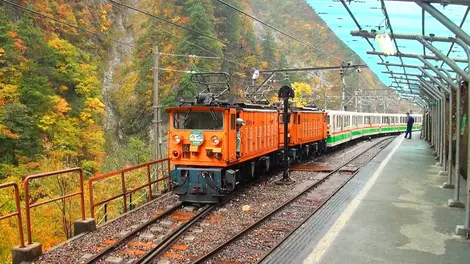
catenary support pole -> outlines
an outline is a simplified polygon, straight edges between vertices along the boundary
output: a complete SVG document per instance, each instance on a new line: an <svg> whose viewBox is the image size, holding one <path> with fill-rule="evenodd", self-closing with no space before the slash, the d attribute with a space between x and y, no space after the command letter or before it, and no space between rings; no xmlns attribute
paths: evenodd
<svg viewBox="0 0 470 264"><path fill-rule="evenodd" d="M464 30L454 23L448 18L434 7L431 4L419 1L416 1L416 4L421 7L421 8L427 12L451 31L458 37L464 41L467 45L470 45L470 37Z"/></svg>
<svg viewBox="0 0 470 264"><path fill-rule="evenodd" d="M161 132L160 128L161 122L160 115L159 92L159 86L158 82L159 76L159 54L158 45L155 45L154 56L154 74L153 97L153 114L154 116L152 121L153 125L153 134L154 132L153 139L154 143L153 150L153 160L157 160L161 159L161 137L160 132ZM154 172L153 179L155 182L158 178L158 165L154 165ZM153 190L158 190L158 183Z"/></svg>
<svg viewBox="0 0 470 264"><path fill-rule="evenodd" d="M453 109L453 95L454 94L450 93L449 98L449 111L448 118L449 120L448 125L449 123L448 130L448 149L447 162L448 166L447 173L447 184L452 185L453 185L452 173L453 169L452 160L453 148L452 143L452 138L453 118L453 113L452 115Z"/></svg>
<svg viewBox="0 0 470 264"><path fill-rule="evenodd" d="M445 117L446 102L445 97L446 99L445 93L451 94L451 89L448 88L437 79L433 76L431 75L421 67L416 67L425 75L428 77L436 84L441 88L443 94L441 95L443 96L441 114L442 123L441 132L441 142L440 146L441 152L440 159L440 163L441 163L444 170L445 171L439 174L443 175L447 169L446 149L445 138L445 133L446 115ZM451 187L450 184L449 187Z"/></svg>
<svg viewBox="0 0 470 264"><path fill-rule="evenodd" d="M435 47L431 44L420 37L417 37L417 40L430 50L438 57L442 60L467 81L470 81L470 77L468 73L467 73L458 66L454 61L450 59L442 53ZM464 50L466 50L465 47Z"/></svg>
<svg viewBox="0 0 470 264"><path fill-rule="evenodd" d="M468 154L467 156L467 176L466 195L467 204L465 222L464 226L467 231L467 239L469 238L470 226L470 181L468 175L469 175L470 163L470 157ZM470 105L470 97L468 91L468 82L467 84L467 105ZM467 117L467 122L466 127L467 125L467 132L470 128L470 118L468 115ZM470 153L470 144L468 144L467 149L467 153ZM466 133L468 134L467 142L470 142L470 133Z"/></svg>
<svg viewBox="0 0 470 264"><path fill-rule="evenodd" d="M436 134L435 140L436 152L439 158L441 159L443 155L443 147L442 128L443 126L442 121L442 112L443 110L442 105L443 98L442 94L438 91L430 84L421 78L420 77L419 81L423 88L425 88L428 92L434 96L437 101L437 106L434 115L436 119L436 124L435 128ZM435 164L441 166L443 165L439 162L439 164Z"/></svg>
<svg viewBox="0 0 470 264"><path fill-rule="evenodd" d="M461 89L458 88L456 98L456 129L455 134L456 140L456 144L455 167L455 187L454 198L453 200L449 200L448 205L451 207L456 207L463 208L464 204L460 200L460 164L461 136L460 132L461 128Z"/></svg>

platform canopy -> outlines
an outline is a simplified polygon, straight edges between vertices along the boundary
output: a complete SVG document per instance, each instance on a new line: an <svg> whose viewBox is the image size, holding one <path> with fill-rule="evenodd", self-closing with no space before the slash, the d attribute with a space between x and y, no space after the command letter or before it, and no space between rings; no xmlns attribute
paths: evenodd
<svg viewBox="0 0 470 264"><path fill-rule="evenodd" d="M470 0L427 0L415 1L395 0L307 0L308 3L342 41L358 54L379 77L383 83L387 85L401 96L420 95L418 79L424 76L422 71L418 68L399 66L404 64L418 66L425 68L423 62L409 55L422 55L434 66L441 67L448 70L456 78L456 73L430 50L413 36L425 36L427 41L445 55L456 62L459 68L464 69L468 66L466 53L461 46L448 39L450 37L455 38L456 34L433 16L427 8L435 9L464 31L470 33L470 22L466 21L469 10ZM379 56L384 50L374 37L381 33L387 33L391 38L391 43L396 51L395 56ZM436 76L435 72L425 69L429 74ZM398 38L399 35L408 37L408 39ZM432 38L440 38L445 41L437 41Z"/></svg>

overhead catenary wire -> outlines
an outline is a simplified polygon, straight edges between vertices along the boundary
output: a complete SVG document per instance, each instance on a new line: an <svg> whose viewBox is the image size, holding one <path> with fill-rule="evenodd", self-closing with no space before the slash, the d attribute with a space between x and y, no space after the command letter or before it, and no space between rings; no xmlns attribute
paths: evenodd
<svg viewBox="0 0 470 264"><path fill-rule="evenodd" d="M246 47L242 45L244 44L240 44L239 50L243 50L245 54L246 54L249 56L254 56L262 59L267 61L268 62L275 64L276 63L276 59L275 58L264 55L261 55L256 53L252 51L247 51L249 50L243 49ZM232 26L234 26L234 24L227 19L223 22L226 23ZM275 48L273 49L279 52L279 50Z"/></svg>
<svg viewBox="0 0 470 264"><path fill-rule="evenodd" d="M169 20L142 10L135 7L112 0L103 0L106 1L112 2L113 6L117 7L121 10L123 10L122 7L124 7L129 9L146 15L156 19L172 25L179 28L190 31L197 34L210 38L219 42L225 45L236 47L240 46L238 45L240 44L232 44L219 38L212 36L206 34L186 27L173 22ZM260 57L264 57L260 55L253 52L248 52L248 55L253 56ZM228 59L226 61L228 62L240 64L232 60ZM171 32L165 31L163 31L172 35L173 35ZM243 64L243 67L247 67L250 68L248 66ZM178 37L184 41L187 41L180 37ZM191 43L193 42L189 42L187 43ZM207 50L204 51L208 52ZM274 64L274 61L270 61L273 62ZM265 59L267 58L262 58Z"/></svg>
<svg viewBox="0 0 470 264"><path fill-rule="evenodd" d="M144 14L153 18L164 22L170 24L174 26L197 34L206 37L220 42L227 45L231 44L218 38L204 33L187 27L183 26L164 18L150 13L145 11L126 4L122 3L118 1L110 0L106 0L114 4L119 5L137 12Z"/></svg>
<svg viewBox="0 0 470 264"><path fill-rule="evenodd" d="M165 53L159 52L158 55L163 56L180 57L191 58L206 59L210 59L219 60L223 58L221 57L211 57L207 56L191 55L192 54L187 55L183 54L179 54Z"/></svg>
<svg viewBox="0 0 470 264"><path fill-rule="evenodd" d="M461 28L462 28L467 18L468 14L470 10L470 6L468 6L463 17L461 22L459 26ZM446 57L449 57L450 53L451 53L453 48L455 44L455 42L452 42L448 51ZM441 64L440 68L442 68L445 63L445 61L444 60ZM424 45L423 46L424 48Z"/></svg>
<svg viewBox="0 0 470 264"><path fill-rule="evenodd" d="M188 70L179 70L175 69L163 68L157 68L157 69L162 71L173 72L188 73L194 74L199 73L203 73L201 72L194 71Z"/></svg>
<svg viewBox="0 0 470 264"><path fill-rule="evenodd" d="M386 19L386 24L388 29L389 28L390 29L390 33L394 43L396 47L397 53L399 54L401 53L395 37L394 36L393 30L388 13L386 7L384 0L381 0L381 4L382 12ZM402 64L404 64L403 59L400 55L399 58ZM405 67L402 67L403 71L406 75L407 72ZM408 86L410 86L409 80L408 82ZM410 90L411 92L411 87Z"/></svg>
<svg viewBox="0 0 470 264"><path fill-rule="evenodd" d="M40 17L54 21L58 23L84 32L98 37L104 39L110 40L119 44L133 48L136 47L132 44L123 42L96 32L86 29L77 25L61 21L54 17L50 16L29 8L10 2L6 0L0 0L6 4L18 9L29 12ZM204 56L189 54L181 54L163 53L159 53L160 55L165 56L184 57L189 58L206 59L210 59L219 60L224 58L218 56L214 57Z"/></svg>
<svg viewBox="0 0 470 264"><path fill-rule="evenodd" d="M319 52L335 59L341 62L344 61L344 60L325 51L319 48L305 42L281 30L257 18L234 6L224 1L220 0L215 0L218 2L225 5L234 10L258 22L265 26L266 26L275 31L285 36L298 42L307 47L309 47Z"/></svg>
<svg viewBox="0 0 470 264"><path fill-rule="evenodd" d="M231 46L236 45L220 39L216 37L205 34L178 24L161 17L127 4L122 3L114 0L104 0L110 2L114 6L118 7L122 10L124 10L120 8L124 7L139 13L144 14L155 19L168 23L176 27L193 32L194 33L210 38L219 42L226 45ZM237 62L232 59L222 58L224 60L230 63L237 64L242 67L246 69L252 69L248 65L238 62ZM273 64L275 61L272 60L272 58L263 58L265 57L252 52L248 52L250 56L254 56L259 57L265 59L270 59ZM207 50L195 45L194 43L188 42L193 45L197 47L202 49L212 55L217 56L217 54ZM173 36L175 35L170 32L160 29L161 30ZM185 39L178 37L183 41L187 42ZM237 46L240 44L236 44Z"/></svg>
<svg viewBox="0 0 470 264"><path fill-rule="evenodd" d="M88 30L76 25L67 22L61 21L58 19L29 8L25 7L9 1L5 0L0 0L4 3L19 9L32 13L36 15L47 19L52 20L60 24L68 26L87 33L98 37L103 39L107 39L120 44L123 45L130 47L134 47L134 45L117 40L113 38L111 38L102 34Z"/></svg>
<svg viewBox="0 0 470 264"><path fill-rule="evenodd" d="M111 0L104 0L112 3L114 7L116 7L125 12L125 10L121 8L124 7L139 13L141 13L158 20L162 21L167 22L168 20L154 15L147 12L134 7ZM164 32L173 37L179 38L182 41L188 43L188 44L216 57L220 57L219 55L214 52L207 49L196 44L181 37L175 35L171 32L167 30L163 29L157 29ZM238 65L245 69L251 69L251 67L247 66L247 65L225 57L221 57L221 59L227 62ZM214 37L210 36L210 38L225 44L229 44L228 43ZM173 22L169 21L171 25L177 25L178 27L184 29L188 29L185 27L177 24ZM191 30L189 31L196 32L198 32L197 31L189 29ZM205 35L207 34L203 34L203 36Z"/></svg>

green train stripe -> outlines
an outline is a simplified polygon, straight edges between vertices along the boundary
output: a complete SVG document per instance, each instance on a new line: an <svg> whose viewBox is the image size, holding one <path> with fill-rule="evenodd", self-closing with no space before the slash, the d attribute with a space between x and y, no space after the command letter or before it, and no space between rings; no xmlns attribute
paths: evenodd
<svg viewBox="0 0 470 264"><path fill-rule="evenodd" d="M363 135L368 135L382 133L399 132L406 131L406 126L390 126L386 127L378 128L373 128L359 129L351 131L342 131L334 135L329 135L327 139L327 145L330 146L338 145L339 144L352 139L352 137L359 137ZM421 125L413 125L413 131L421 130Z"/></svg>

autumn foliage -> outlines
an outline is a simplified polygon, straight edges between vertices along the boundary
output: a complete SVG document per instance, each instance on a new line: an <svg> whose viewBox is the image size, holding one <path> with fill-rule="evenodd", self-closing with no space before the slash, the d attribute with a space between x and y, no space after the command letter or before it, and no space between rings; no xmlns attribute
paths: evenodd
<svg viewBox="0 0 470 264"><path fill-rule="evenodd" d="M101 95L101 82L100 61L96 48L105 49L105 44L90 46L88 37L81 37L75 29L33 17L26 13L14 14L0 6L0 182L13 181L20 183L22 178L30 174L73 167L82 167L89 175L99 170L104 160L104 134L102 126L102 118L104 114L104 106ZM36 231L36 237L41 236L40 240L46 249L71 236L71 224L76 217L73 208L75 201L72 199L34 211ZM82 21L85 27L91 27L91 17L95 17L103 30L107 30L111 22L105 15L110 6L103 6L101 15L94 14L62 1L23 1L32 8L69 23L76 24ZM12 246L18 243L15 218L0 222L0 263L8 258ZM71 179L52 179L43 183L32 195L32 199L36 200L56 195L64 191L64 188L77 188ZM0 201L9 201L0 205L0 216L13 210L11 193L2 191ZM37 221L47 223L39 226Z"/></svg>

